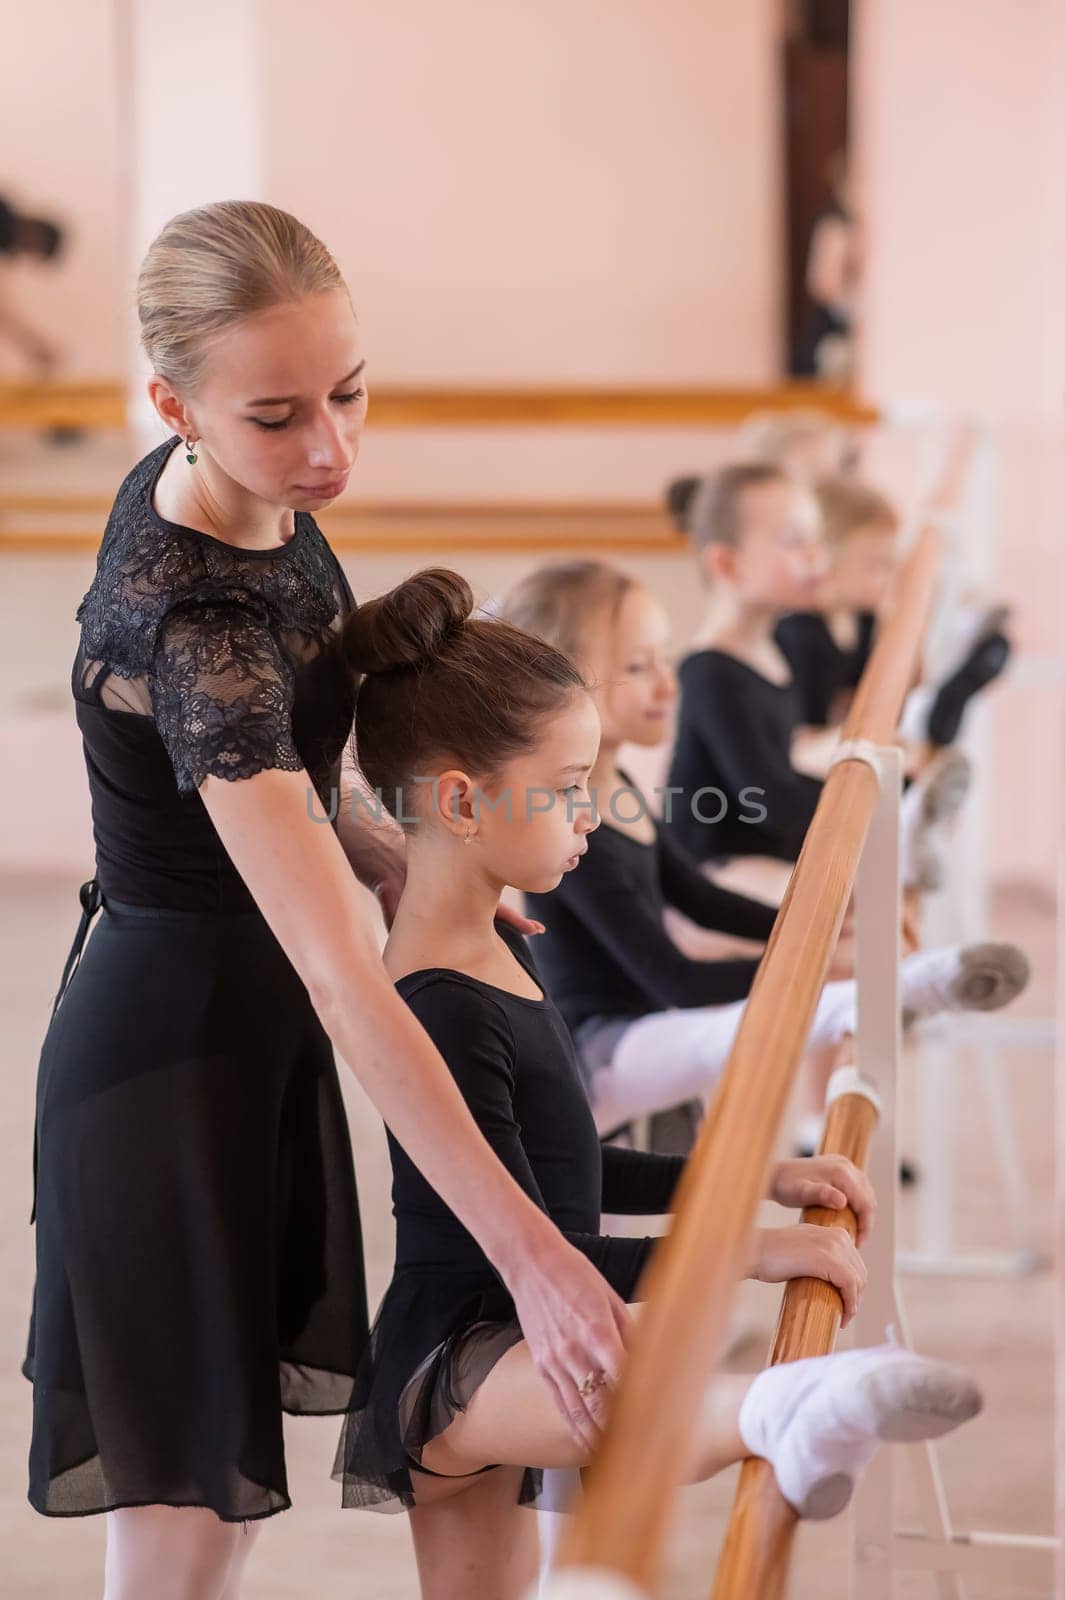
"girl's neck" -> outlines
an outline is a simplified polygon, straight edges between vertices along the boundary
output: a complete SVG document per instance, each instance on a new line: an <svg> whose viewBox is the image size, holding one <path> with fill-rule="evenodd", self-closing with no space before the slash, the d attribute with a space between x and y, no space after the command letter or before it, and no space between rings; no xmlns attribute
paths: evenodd
<svg viewBox="0 0 1065 1600"><path fill-rule="evenodd" d="M189 466L184 460L184 447L175 446L155 487L154 502L156 511L167 520L202 532L238 548L267 549L278 547L294 537L295 515L291 509L271 504L250 493L225 474L202 453L196 466Z"/></svg>
<svg viewBox="0 0 1065 1600"><path fill-rule="evenodd" d="M478 869L476 837L468 846L430 842L420 845L408 840L406 881L385 949L385 966L394 978L426 965L441 965L467 971L493 950L497 941L493 923L503 887Z"/></svg>
<svg viewBox="0 0 1065 1600"><path fill-rule="evenodd" d="M713 597L695 637L695 643L705 648L721 648L740 655L755 649L771 640L779 617L778 609L747 600L735 589L722 587Z"/></svg>
<svg viewBox="0 0 1065 1600"><path fill-rule="evenodd" d="M620 743L601 740L597 757L589 776L589 789L607 799L610 794L625 785L625 781L618 769L618 758L620 751Z"/></svg>
<svg viewBox="0 0 1065 1600"><path fill-rule="evenodd" d="M617 743L601 743L598 756L589 777L589 786L593 793L601 825L606 826L646 844L654 842L655 825L647 809L645 799L643 807L634 807L633 784L620 771L617 763L621 745ZM612 806L612 797L626 793L627 799L624 805Z"/></svg>

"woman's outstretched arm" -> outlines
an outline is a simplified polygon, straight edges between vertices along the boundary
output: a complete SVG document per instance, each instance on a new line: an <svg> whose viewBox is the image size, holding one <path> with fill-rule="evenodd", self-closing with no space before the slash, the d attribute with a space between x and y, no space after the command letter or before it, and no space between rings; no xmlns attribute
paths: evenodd
<svg viewBox="0 0 1065 1600"><path fill-rule="evenodd" d="M624 1306L587 1259L570 1244L501 1165L479 1131L440 1055L391 985L377 950L368 906L334 830L322 818L307 772L273 768L236 782L209 775L198 789L221 841L304 984L324 1028L409 1156L479 1243L513 1295L525 1337L576 1436L588 1445L596 1439L598 1403L577 1393L579 1383L590 1371L618 1372L627 1317Z"/></svg>

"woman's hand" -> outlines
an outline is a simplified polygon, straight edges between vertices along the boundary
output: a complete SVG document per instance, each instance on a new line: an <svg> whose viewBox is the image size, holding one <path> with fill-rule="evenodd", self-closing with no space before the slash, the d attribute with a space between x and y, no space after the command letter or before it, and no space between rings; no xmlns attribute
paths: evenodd
<svg viewBox="0 0 1065 1600"><path fill-rule="evenodd" d="M867 1269L850 1237L842 1227L800 1223L789 1227L756 1230L753 1266L748 1276L762 1282L784 1282L803 1277L819 1278L832 1284L840 1293L843 1303L842 1327L846 1327L856 1314L867 1279Z"/></svg>
<svg viewBox="0 0 1065 1600"><path fill-rule="evenodd" d="M863 1245L872 1228L877 1206L875 1195L868 1177L847 1158L839 1155L826 1155L780 1161L772 1171L769 1197L781 1205L796 1209L812 1206L841 1210L849 1205L857 1220L857 1246Z"/></svg>
<svg viewBox="0 0 1065 1600"><path fill-rule="evenodd" d="M541 934L546 931L545 925L538 921L526 918L518 911L501 900L496 912L496 918L514 928L521 935L527 937Z"/></svg>
<svg viewBox="0 0 1065 1600"><path fill-rule="evenodd" d="M514 1299L520 1324L532 1357L577 1442L590 1452L597 1446L609 1404L609 1388L620 1376L625 1341L632 1322L631 1313L586 1256L578 1252L546 1217L534 1244L500 1270ZM601 1375L607 1380L587 1394L580 1394L581 1381Z"/></svg>

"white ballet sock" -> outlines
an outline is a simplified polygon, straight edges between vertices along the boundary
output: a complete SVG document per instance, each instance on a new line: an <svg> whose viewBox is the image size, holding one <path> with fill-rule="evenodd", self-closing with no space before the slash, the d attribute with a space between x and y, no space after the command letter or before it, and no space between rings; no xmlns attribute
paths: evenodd
<svg viewBox="0 0 1065 1600"><path fill-rule="evenodd" d="M794 1130L794 1143L797 1150L804 1153L816 1153L819 1149L824 1127L824 1114L809 1112L801 1116Z"/></svg>
<svg viewBox="0 0 1065 1600"><path fill-rule="evenodd" d="M757 1374L741 1406L738 1425L740 1435L749 1452L770 1462L783 1495L800 1516L820 1520L837 1514L849 1502L856 1480L883 1440L909 1441L939 1437L979 1413L983 1401L975 1383L962 1371L889 1344L781 1364Z"/></svg>
<svg viewBox="0 0 1065 1600"><path fill-rule="evenodd" d="M898 727L899 734L906 740L915 743L923 743L927 738L928 716L937 691L937 685L921 684L909 692L904 704Z"/></svg>
<svg viewBox="0 0 1065 1600"><path fill-rule="evenodd" d="M993 1010L1005 1005L1025 988L1031 971L1025 954L1016 945L994 942L917 951L903 958L899 970L900 1000L905 1024L947 1010ZM840 980L825 985L818 1003L808 1042L809 1049L838 1042L857 1028L857 989L854 980Z"/></svg>

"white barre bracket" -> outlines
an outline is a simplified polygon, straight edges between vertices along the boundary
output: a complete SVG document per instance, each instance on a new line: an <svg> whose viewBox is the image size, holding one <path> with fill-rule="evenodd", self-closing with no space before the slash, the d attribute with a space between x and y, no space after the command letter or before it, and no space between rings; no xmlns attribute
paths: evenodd
<svg viewBox="0 0 1065 1600"><path fill-rule="evenodd" d="M851 761L861 762L869 766L877 777L878 783L882 784L887 763L885 757L887 752L897 752L898 747L893 745L885 746L879 745L871 740L858 738L839 742L833 752L829 765L830 770L837 765Z"/></svg>
<svg viewBox="0 0 1065 1600"><path fill-rule="evenodd" d="M882 1106L881 1098L874 1083L863 1075L857 1065L849 1064L837 1068L832 1074L828 1082L825 1099L826 1107L845 1095L856 1095L864 1098L871 1103L879 1116Z"/></svg>

